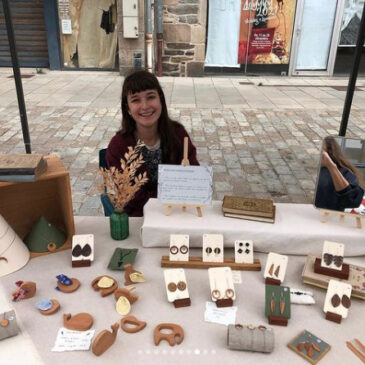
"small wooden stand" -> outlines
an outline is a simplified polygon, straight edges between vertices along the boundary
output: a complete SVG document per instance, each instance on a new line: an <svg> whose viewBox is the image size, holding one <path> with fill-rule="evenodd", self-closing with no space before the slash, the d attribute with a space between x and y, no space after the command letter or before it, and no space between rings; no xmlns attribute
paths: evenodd
<svg viewBox="0 0 365 365"><path fill-rule="evenodd" d="M343 264L342 266L342 270L337 270L329 268L324 268L326 267L321 266L321 260L320 258L316 258L314 265L314 272L320 274L338 278L348 280L349 276L350 269L349 264Z"/></svg>
<svg viewBox="0 0 365 365"><path fill-rule="evenodd" d="M177 308L186 307L191 305L191 301L190 298L186 298L182 299L178 299L174 301L173 302L175 308Z"/></svg>
<svg viewBox="0 0 365 365"><path fill-rule="evenodd" d="M232 270L251 271L261 271L261 264L259 259L255 259L253 264L241 263L236 263L233 258L228 258L224 259L224 262L206 262L202 261L202 257L192 257L190 256L188 261L170 261L168 256L162 256L161 263L161 267L176 268L184 268L203 269L207 269L211 267L224 267L229 266Z"/></svg>
<svg viewBox="0 0 365 365"><path fill-rule="evenodd" d="M91 261L89 260L73 260L72 263L72 267L86 267L91 266Z"/></svg>
<svg viewBox="0 0 365 365"><path fill-rule="evenodd" d="M332 321L336 323L340 324L342 320L342 316L338 314L331 312L326 312L326 316L325 318L330 321Z"/></svg>
<svg viewBox="0 0 365 365"><path fill-rule="evenodd" d="M288 319L284 317L274 316L268 316L269 324L273 325L286 326L288 325Z"/></svg>
<svg viewBox="0 0 365 365"><path fill-rule="evenodd" d="M219 299L215 302L217 307L220 308L227 307L231 307L233 306L233 302L232 298L229 298L225 299Z"/></svg>
<svg viewBox="0 0 365 365"><path fill-rule="evenodd" d="M360 229L362 228L361 218L364 218L365 216L364 215L348 213L330 210L322 209L319 210L323 213L323 214L321 218L321 222L324 223L326 223L330 214L339 216L339 220L340 222L344 222L345 215L346 216L352 218L356 220L356 227Z"/></svg>
<svg viewBox="0 0 365 365"><path fill-rule="evenodd" d="M265 281L265 285L276 285L280 286L281 285L281 281L277 279L271 278L266 278Z"/></svg>
<svg viewBox="0 0 365 365"><path fill-rule="evenodd" d="M203 205L199 204L183 204L173 203L164 204L165 208L166 206L166 211L165 215L170 216L171 214L172 208L173 206L182 207L182 209L185 213L187 207L195 207L197 211L197 215L198 217L202 217L202 211L201 209ZM189 166L190 164L188 157L188 137L184 137L184 145L183 158L181 164L181 165L185 166Z"/></svg>

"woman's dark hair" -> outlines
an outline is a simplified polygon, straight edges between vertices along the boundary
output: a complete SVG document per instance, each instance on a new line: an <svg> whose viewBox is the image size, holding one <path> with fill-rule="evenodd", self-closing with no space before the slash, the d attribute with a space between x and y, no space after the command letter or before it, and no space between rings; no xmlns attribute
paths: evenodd
<svg viewBox="0 0 365 365"><path fill-rule="evenodd" d="M128 101L127 100L128 95L147 90L156 90L159 96L162 108L160 117L158 121L158 131L160 139L162 154L162 163L179 163L176 159L176 139L172 125L173 121L169 118L164 93L157 78L149 72L144 70L140 70L130 73L125 79L123 85L121 98L122 120L122 124L120 132L123 134L134 135L136 130L136 123L129 113Z"/></svg>
<svg viewBox="0 0 365 365"><path fill-rule="evenodd" d="M335 138L331 136L328 136L324 138L324 146L326 147L326 151L332 160L337 166L338 168L343 167L344 167L351 171L356 177L358 181L358 184L361 185L362 183L362 178L359 172L356 168L344 155L340 146L337 142Z"/></svg>

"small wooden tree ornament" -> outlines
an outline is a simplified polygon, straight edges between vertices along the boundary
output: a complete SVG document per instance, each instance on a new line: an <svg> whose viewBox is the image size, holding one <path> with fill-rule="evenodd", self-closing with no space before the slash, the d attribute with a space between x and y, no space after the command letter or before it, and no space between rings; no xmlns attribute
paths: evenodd
<svg viewBox="0 0 365 365"><path fill-rule="evenodd" d="M92 346L92 351L96 356L100 356L101 355L113 345L116 339L118 333L119 325L120 324L116 323L111 326L111 332L107 330L104 330L99 333L94 340Z"/></svg>
<svg viewBox="0 0 365 365"><path fill-rule="evenodd" d="M168 204L164 204L166 207L166 211L165 215L169 216L171 215L172 207L175 206L181 206L183 211L185 212L187 207L195 207L197 211L197 215L198 217L202 217L202 211L201 209L202 205L189 204L185 204L169 203ZM188 137L184 137L184 143L183 158L181 164L181 165L185 166L189 166L190 164L188 157Z"/></svg>

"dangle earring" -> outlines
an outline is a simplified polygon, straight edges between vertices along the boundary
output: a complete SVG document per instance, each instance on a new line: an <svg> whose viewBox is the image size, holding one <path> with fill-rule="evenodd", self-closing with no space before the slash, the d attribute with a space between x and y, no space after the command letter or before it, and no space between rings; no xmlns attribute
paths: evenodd
<svg viewBox="0 0 365 365"><path fill-rule="evenodd" d="M270 309L271 313L274 313L276 308L275 297L274 292L272 292L272 297L270 301Z"/></svg>
<svg viewBox="0 0 365 365"><path fill-rule="evenodd" d="M280 299L280 314L283 314L285 310L285 301L283 296L283 292L281 292Z"/></svg>

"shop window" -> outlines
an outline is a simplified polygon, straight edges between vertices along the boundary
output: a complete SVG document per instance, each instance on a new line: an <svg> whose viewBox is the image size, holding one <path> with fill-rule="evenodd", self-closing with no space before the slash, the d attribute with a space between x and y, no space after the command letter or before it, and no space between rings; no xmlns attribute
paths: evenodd
<svg viewBox="0 0 365 365"><path fill-rule="evenodd" d="M60 32L63 66L67 68L86 68L115 69L117 65L117 9L116 0L58 0Z"/></svg>

